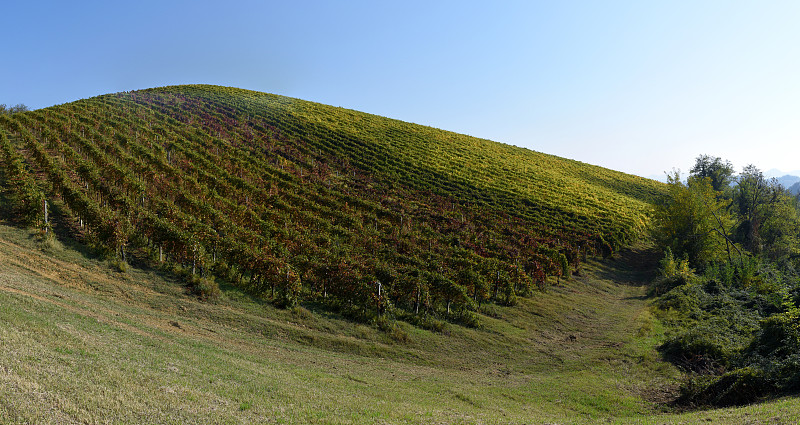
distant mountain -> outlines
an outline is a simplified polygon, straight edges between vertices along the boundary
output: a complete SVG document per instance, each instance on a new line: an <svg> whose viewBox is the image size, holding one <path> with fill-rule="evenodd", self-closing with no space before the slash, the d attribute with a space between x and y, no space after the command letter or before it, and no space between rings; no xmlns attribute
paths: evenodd
<svg viewBox="0 0 800 425"><path fill-rule="evenodd" d="M789 192L795 195L800 195L800 182L798 182L789 187L788 190Z"/></svg>
<svg viewBox="0 0 800 425"><path fill-rule="evenodd" d="M800 170L795 170L787 172L786 171L782 171L778 169L771 169L769 170L764 172L765 177L770 178L774 178L772 177L779 178L787 175L792 176L800 176Z"/></svg>
<svg viewBox="0 0 800 425"><path fill-rule="evenodd" d="M786 172L776 169L771 169L764 172L764 176L770 179L775 177L783 187L792 191L792 189L796 184L800 182L800 170L795 170L790 172ZM793 193L797 193L800 188L794 188Z"/></svg>
<svg viewBox="0 0 800 425"><path fill-rule="evenodd" d="M795 175L784 175L782 176L777 178L778 182L785 188L787 188L787 189L800 182L800 177L799 177Z"/></svg>

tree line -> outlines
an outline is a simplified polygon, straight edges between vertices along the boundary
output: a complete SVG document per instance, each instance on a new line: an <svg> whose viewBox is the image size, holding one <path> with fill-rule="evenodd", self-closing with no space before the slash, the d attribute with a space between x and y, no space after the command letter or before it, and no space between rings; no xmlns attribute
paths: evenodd
<svg viewBox="0 0 800 425"><path fill-rule="evenodd" d="M13 106L8 106L5 104L0 104L0 115L5 114L12 114L21 112L25 112L30 110L25 104L20 103Z"/></svg>
<svg viewBox="0 0 800 425"><path fill-rule="evenodd" d="M692 404L732 405L752 402L765 397L800 391L800 272L800 201L774 179L769 179L754 165L745 166L737 175L731 162L703 154L698 158L685 181L676 170L668 176L668 199L655 209L655 237L664 253L660 277L653 286L659 313L669 330L666 341L661 348L665 356L689 372L689 377L682 389L681 402Z"/></svg>

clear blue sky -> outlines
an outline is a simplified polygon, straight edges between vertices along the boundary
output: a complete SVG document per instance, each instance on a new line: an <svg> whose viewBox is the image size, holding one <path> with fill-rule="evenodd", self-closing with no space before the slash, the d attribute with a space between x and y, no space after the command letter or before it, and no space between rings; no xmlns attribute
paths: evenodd
<svg viewBox="0 0 800 425"><path fill-rule="evenodd" d="M729 158L739 169L750 162L763 169L800 170L800 1L480 1L261 1L233 2L185 1L28 1L4 3L1 18L4 39L0 47L0 103L45 107L106 93L175 84L202 83L225 85L285 95L359 110L472 135L641 175L660 175L676 166L686 171L699 153Z"/></svg>

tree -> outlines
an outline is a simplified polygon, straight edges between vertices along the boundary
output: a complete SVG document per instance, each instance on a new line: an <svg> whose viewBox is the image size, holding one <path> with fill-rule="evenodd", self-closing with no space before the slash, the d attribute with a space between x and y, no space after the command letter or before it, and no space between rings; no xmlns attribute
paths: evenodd
<svg viewBox="0 0 800 425"><path fill-rule="evenodd" d="M705 178L707 177L711 179L711 184L714 190L720 192L724 192L730 185L733 180L734 170L733 166L728 160L724 161L718 157L712 157L708 155L701 155L696 158L696 163L690 171L690 175L700 178Z"/></svg>
<svg viewBox="0 0 800 425"><path fill-rule="evenodd" d="M800 216L798 209L797 199L785 190L776 179L767 179L759 169L752 165L748 165L740 175L739 180L734 192L734 198L739 216L739 223L736 234L738 238L748 250L755 254L763 254L774 260L796 254L798 250L797 246L800 235Z"/></svg>
<svg viewBox="0 0 800 425"><path fill-rule="evenodd" d="M465 288L442 274L438 272L431 272L428 276L429 287L434 288L442 298L445 303L447 314L451 314L451 307L454 302L457 306L462 307L471 303L471 299L467 293Z"/></svg>
<svg viewBox="0 0 800 425"><path fill-rule="evenodd" d="M738 183L734 192L734 198L740 218L740 223L737 229L737 237L749 251L757 254L762 251L761 227L767 217L770 206L778 200L778 196L782 189L775 179L768 180L758 168L753 165L748 165L743 170L738 179Z"/></svg>
<svg viewBox="0 0 800 425"><path fill-rule="evenodd" d="M797 258L800 254L800 206L797 198L785 191L779 191L773 202L764 207L764 221L760 228L760 237L763 244L763 255L772 260L782 260L788 258Z"/></svg>
<svg viewBox="0 0 800 425"><path fill-rule="evenodd" d="M710 177L691 176L685 185L681 181L679 173L676 172L668 177L669 191L668 201L657 207L655 216L657 225L656 237L665 248L667 247L678 256L686 256L695 267L701 268L726 254L731 261L731 248L735 248L728 234L733 222L727 211L726 202L719 197L720 193L713 189Z"/></svg>
<svg viewBox="0 0 800 425"><path fill-rule="evenodd" d="M0 114L13 114L15 113L29 111L30 109L25 105L20 103L20 104L15 105L10 107L5 104L0 104Z"/></svg>
<svg viewBox="0 0 800 425"><path fill-rule="evenodd" d="M489 298L489 288L487 283L483 276L478 273L471 267L466 267L458 271L457 276L458 283L459 283L466 288L472 288L472 297L479 307L483 302Z"/></svg>

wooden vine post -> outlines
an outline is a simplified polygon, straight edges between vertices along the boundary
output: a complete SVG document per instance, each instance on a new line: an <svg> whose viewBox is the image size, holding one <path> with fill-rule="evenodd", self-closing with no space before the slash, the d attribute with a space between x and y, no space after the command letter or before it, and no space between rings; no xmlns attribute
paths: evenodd
<svg viewBox="0 0 800 425"><path fill-rule="evenodd" d="M48 208L48 204L47 199L43 200L44 212L44 227L45 233L48 233L49 229L48 230L49 224Z"/></svg>

